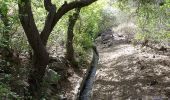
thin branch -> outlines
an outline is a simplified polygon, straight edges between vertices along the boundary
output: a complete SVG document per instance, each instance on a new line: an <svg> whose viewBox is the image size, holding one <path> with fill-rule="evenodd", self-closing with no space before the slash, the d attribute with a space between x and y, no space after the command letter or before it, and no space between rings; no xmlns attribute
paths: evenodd
<svg viewBox="0 0 170 100"><path fill-rule="evenodd" d="M51 32L51 27L53 26L51 26L54 20L55 15L56 11L56 6L51 3L51 0L44 0L44 5L46 10L49 12L46 18L45 25L43 29L43 31L42 31L40 36L42 41L44 45L46 45L48 38L45 37L48 37L48 34L52 33Z"/></svg>
<svg viewBox="0 0 170 100"><path fill-rule="evenodd" d="M51 26L47 28L50 30L46 31L47 30L45 26L41 34L41 39L42 39L44 44L46 44L49 36L51 32L59 20L61 18L63 18L61 17L69 11L75 8L81 8L89 5L98 0L82 0L80 1L75 1L68 3L65 1L65 2L58 10L55 14L53 19L50 20L52 20L52 24L50 21L49 26ZM48 10L49 5L51 5L50 1L47 2L47 0L45 0L46 2L46 10Z"/></svg>
<svg viewBox="0 0 170 100"><path fill-rule="evenodd" d="M53 3L52 5L51 0L44 0L44 6L47 11L50 12L51 6L53 6Z"/></svg>
<svg viewBox="0 0 170 100"><path fill-rule="evenodd" d="M55 15L55 17L54 21L52 25L52 29L54 27L61 17L69 11L75 8L81 8L89 5L98 0L82 0L80 1L75 1L68 3L66 2L60 7Z"/></svg>

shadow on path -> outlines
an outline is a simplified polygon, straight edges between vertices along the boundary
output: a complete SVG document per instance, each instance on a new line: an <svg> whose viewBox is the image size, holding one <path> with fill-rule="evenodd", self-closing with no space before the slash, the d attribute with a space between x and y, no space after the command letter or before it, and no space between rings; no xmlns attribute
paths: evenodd
<svg viewBox="0 0 170 100"><path fill-rule="evenodd" d="M157 54L153 52L151 53L141 51L141 49L125 42L122 42L119 40L110 47L105 48L102 43L98 44L98 47L100 58L99 66L97 70L96 76L95 83L93 87L93 95L92 99L95 100L148 100L161 100L163 99L168 100L168 97L170 97L170 57L165 55Z"/></svg>

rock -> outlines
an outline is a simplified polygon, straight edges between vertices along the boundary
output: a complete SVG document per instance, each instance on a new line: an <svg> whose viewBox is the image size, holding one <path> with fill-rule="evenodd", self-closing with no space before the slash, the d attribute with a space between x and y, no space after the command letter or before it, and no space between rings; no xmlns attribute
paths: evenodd
<svg viewBox="0 0 170 100"><path fill-rule="evenodd" d="M59 100L67 100L67 98L62 95L59 95Z"/></svg>
<svg viewBox="0 0 170 100"><path fill-rule="evenodd" d="M45 77L44 77L46 81L47 82L51 84L53 83L57 83L60 78L59 74L53 70L48 68L47 69L45 75Z"/></svg>
<svg viewBox="0 0 170 100"><path fill-rule="evenodd" d="M163 46L162 45L160 49L159 47L159 51L167 52L167 48L166 48Z"/></svg>
<svg viewBox="0 0 170 100"><path fill-rule="evenodd" d="M109 43L113 41L114 37L111 30L109 30L107 31L102 33L101 36L102 43L105 44Z"/></svg>
<svg viewBox="0 0 170 100"><path fill-rule="evenodd" d="M108 42L108 47L112 46L113 44L111 41L109 44Z"/></svg>
<svg viewBox="0 0 170 100"><path fill-rule="evenodd" d="M170 90L165 90L165 95L170 98Z"/></svg>
<svg viewBox="0 0 170 100"><path fill-rule="evenodd" d="M118 37L123 37L123 35L122 34L118 34Z"/></svg>
<svg viewBox="0 0 170 100"><path fill-rule="evenodd" d="M67 61L64 57L61 57L57 58L53 58L53 59L52 63L49 64L49 68L53 70L59 74L60 76L61 81L62 79L66 79L68 77L72 75L72 71L68 69L71 69L71 67L70 67L68 62Z"/></svg>
<svg viewBox="0 0 170 100"><path fill-rule="evenodd" d="M57 95L50 97L51 98L47 100L67 100L67 98L62 95Z"/></svg>
<svg viewBox="0 0 170 100"><path fill-rule="evenodd" d="M140 70L144 70L145 68L145 66L140 66Z"/></svg>
<svg viewBox="0 0 170 100"><path fill-rule="evenodd" d="M154 80L152 81L151 81L149 85L151 86L159 84L158 83L158 81Z"/></svg>

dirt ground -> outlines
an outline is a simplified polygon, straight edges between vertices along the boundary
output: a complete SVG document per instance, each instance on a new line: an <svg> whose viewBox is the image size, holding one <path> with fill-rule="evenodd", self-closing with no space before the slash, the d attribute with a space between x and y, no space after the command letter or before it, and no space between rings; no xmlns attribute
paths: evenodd
<svg viewBox="0 0 170 100"><path fill-rule="evenodd" d="M109 35L101 35L97 40L97 46L99 53L100 60L99 61L99 65L97 69L96 76L94 80L92 100L170 100L170 50L164 51L155 50L148 47L141 47L141 45L137 45L135 46L127 41L123 36L117 35L110 35L112 34L110 31ZM61 97L65 97L69 100L75 100L79 88L82 81L82 79L85 74L86 69L82 69L78 71L71 70L72 74L67 81L61 82L61 90L60 88ZM104 38L101 37L104 36Z"/></svg>
<svg viewBox="0 0 170 100"><path fill-rule="evenodd" d="M97 70L95 81L93 87L93 93L92 100L170 100L170 52L156 51L147 47L135 46L131 44L120 38L116 38L118 39L113 39L112 44L113 45L107 45L100 42L98 42L98 49L100 58L99 62L99 66Z"/></svg>

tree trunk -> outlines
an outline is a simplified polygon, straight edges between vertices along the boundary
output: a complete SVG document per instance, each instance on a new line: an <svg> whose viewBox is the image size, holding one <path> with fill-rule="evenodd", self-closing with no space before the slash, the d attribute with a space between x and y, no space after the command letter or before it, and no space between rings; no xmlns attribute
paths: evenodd
<svg viewBox="0 0 170 100"><path fill-rule="evenodd" d="M77 63L75 59L74 53L73 42L74 33L73 30L74 32L74 27L77 20L79 16L80 8L79 8L75 10L77 11L71 16L70 14L69 18L69 22L67 34L67 38L66 49L66 57L68 61L70 61L73 66L77 67Z"/></svg>
<svg viewBox="0 0 170 100"><path fill-rule="evenodd" d="M45 72L45 71L47 64L46 64L34 54L33 59L33 67L31 71L30 72L29 78L28 81L30 85L29 88L29 92L32 97L33 95L33 98L31 99L36 100L40 100L42 96L41 93L42 95L42 85L43 79ZM48 57L46 57L47 62L48 61Z"/></svg>
<svg viewBox="0 0 170 100"><path fill-rule="evenodd" d="M28 79L30 85L29 87L29 91L34 100L40 100L41 96L42 89L41 89L44 73L45 75L45 69L49 62L49 56L46 49L46 46L49 36L51 33L54 27L61 17L69 11L75 8L88 6L89 5L98 0L88 0L74 1L69 3L65 2L56 12L56 6L53 4L52 4L51 0L44 0L44 6L48 13L48 15L47 15L44 27L41 33L39 33L38 29L35 23L31 6L31 0L18 0L19 14L20 21L27 37L29 43L32 49L34 54L33 57L33 66ZM71 26L74 27L74 24Z"/></svg>
<svg viewBox="0 0 170 100"><path fill-rule="evenodd" d="M30 45L33 50L33 67L31 69L28 81L29 83L29 91L34 100L40 100L41 96L41 87L46 67L49 61L49 56L45 46L41 40L37 27L36 27L32 12L31 6L31 2L30 0L26 0L26 1L19 2L19 8L20 20L24 30L28 39L28 41ZM23 4L25 5L22 5Z"/></svg>

